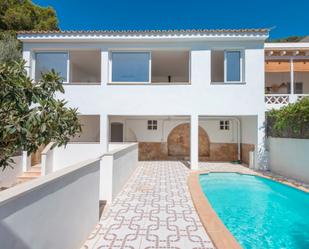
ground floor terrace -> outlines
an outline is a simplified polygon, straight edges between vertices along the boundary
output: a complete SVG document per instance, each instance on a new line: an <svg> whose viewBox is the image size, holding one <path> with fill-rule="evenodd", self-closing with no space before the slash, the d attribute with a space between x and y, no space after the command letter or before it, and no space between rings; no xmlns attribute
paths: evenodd
<svg viewBox="0 0 309 249"><path fill-rule="evenodd" d="M255 115L249 116L177 116L173 115L169 116L135 116L109 115L107 119L102 120L101 115L81 115L80 120L83 126L83 133L78 137L74 138L71 142L76 144L88 142L97 143L100 145L108 140L110 148L115 143L138 142L138 158L142 161L180 160L187 161L191 164L191 169L198 169L198 162L223 162L240 161L248 166L254 167L256 160L259 143L264 138L263 115L259 116Z"/></svg>
<svg viewBox="0 0 309 249"><path fill-rule="evenodd" d="M186 249L190 248L209 249L215 248L202 223L192 201L187 182L190 171L185 163L178 161L140 161L135 171L122 190L115 199L112 204L106 207L95 230L91 234L82 249L99 248L181 248ZM207 163L201 162L199 166L202 170L229 171L235 171L245 173L252 173L253 171L244 166L227 163ZM223 232L220 239L225 242L227 238Z"/></svg>

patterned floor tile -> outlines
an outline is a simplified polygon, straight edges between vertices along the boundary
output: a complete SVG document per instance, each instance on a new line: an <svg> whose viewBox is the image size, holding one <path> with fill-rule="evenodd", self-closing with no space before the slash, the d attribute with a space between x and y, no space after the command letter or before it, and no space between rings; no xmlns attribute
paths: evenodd
<svg viewBox="0 0 309 249"><path fill-rule="evenodd" d="M161 161L157 162L140 162L136 171L122 191L103 215L97 228L91 235L83 248L103 248L158 249L164 248L175 249L212 249L214 248L199 219L191 200L187 185L187 177L190 171L180 162Z"/></svg>

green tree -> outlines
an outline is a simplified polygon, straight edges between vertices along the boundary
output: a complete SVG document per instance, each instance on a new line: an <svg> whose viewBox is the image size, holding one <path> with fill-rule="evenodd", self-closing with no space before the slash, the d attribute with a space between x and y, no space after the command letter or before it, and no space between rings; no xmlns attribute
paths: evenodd
<svg viewBox="0 0 309 249"><path fill-rule="evenodd" d="M5 33L3 33L0 37L0 64L5 63L9 63L13 61L17 61L21 59L21 50L19 41L16 39L14 33L13 35L7 32Z"/></svg>
<svg viewBox="0 0 309 249"><path fill-rule="evenodd" d="M24 68L25 62L21 61L8 64L4 63L0 65L0 160L0 167L8 167L12 162L10 158L20 150L25 150L29 154L35 152L40 145L46 145L50 142L55 142L55 146L59 146L66 145L72 137L81 132L81 126L78 121L77 113L77 109L70 108L66 107L66 101L55 98L57 93L64 93L62 81L59 75L53 71L44 74L39 82L35 83L28 77Z"/></svg>
<svg viewBox="0 0 309 249"><path fill-rule="evenodd" d="M30 0L0 0L0 30L12 30L16 31L23 30L59 30L58 21L55 10L51 7L41 7L32 3Z"/></svg>
<svg viewBox="0 0 309 249"><path fill-rule="evenodd" d="M20 42L16 40L16 31L25 30L59 30L58 21L55 10L51 7L41 7L32 3L31 1L27 0L0 0L0 63L6 63L12 61L18 60L21 56L21 46Z"/></svg>

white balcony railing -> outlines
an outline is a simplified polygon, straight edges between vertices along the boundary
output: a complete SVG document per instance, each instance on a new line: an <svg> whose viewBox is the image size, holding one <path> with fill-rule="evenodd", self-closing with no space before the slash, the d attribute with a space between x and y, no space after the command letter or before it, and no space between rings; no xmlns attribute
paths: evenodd
<svg viewBox="0 0 309 249"><path fill-rule="evenodd" d="M265 94L265 103L268 109L269 108L279 108L290 103L295 103L295 102L300 100L305 97L309 97L309 94Z"/></svg>
<svg viewBox="0 0 309 249"><path fill-rule="evenodd" d="M289 94L266 94L265 97L265 103L269 105L269 104L274 105L272 104L278 105L278 104L282 105L290 103L289 102L289 96L290 98Z"/></svg>

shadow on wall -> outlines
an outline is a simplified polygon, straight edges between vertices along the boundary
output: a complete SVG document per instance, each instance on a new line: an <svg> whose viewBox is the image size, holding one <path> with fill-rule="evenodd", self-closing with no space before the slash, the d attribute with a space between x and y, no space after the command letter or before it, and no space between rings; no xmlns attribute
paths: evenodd
<svg viewBox="0 0 309 249"><path fill-rule="evenodd" d="M6 222L1 221L0 224L0 233L2 238L7 238L3 240L1 240L1 249L10 249L14 248L19 249L32 249L32 247L26 244L25 243L13 230L4 223Z"/></svg>

